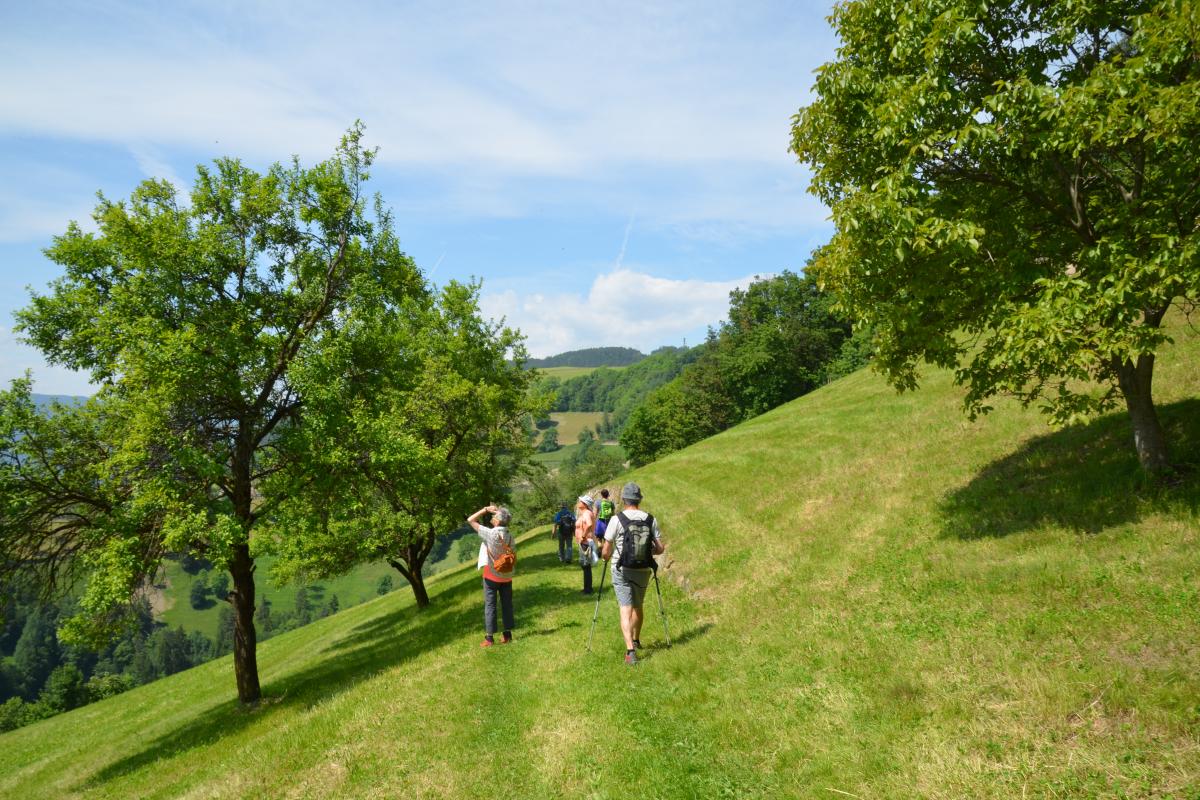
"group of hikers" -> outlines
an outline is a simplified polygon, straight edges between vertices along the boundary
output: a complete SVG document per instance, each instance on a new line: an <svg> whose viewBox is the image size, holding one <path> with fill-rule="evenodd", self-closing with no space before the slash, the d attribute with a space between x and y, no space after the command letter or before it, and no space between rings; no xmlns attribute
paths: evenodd
<svg viewBox="0 0 1200 800"><path fill-rule="evenodd" d="M653 558L665 550L657 520L640 508L643 497L639 485L630 481L620 492L621 512L617 511L608 489L602 489L598 500L586 494L578 497L573 511L564 502L554 518L552 532L557 539L560 563L573 563L576 544L583 575L583 594L593 594L592 566L602 561L612 564L612 586L618 602L621 628L625 643L625 664L638 664L637 651L643 647L640 640L645 596L657 565ZM507 508L488 505L469 516L467 521L480 537L481 543L477 565L483 572L484 614L485 637L480 646L493 647L497 631L502 632L501 644L512 642L514 625L512 579L515 568L514 539L507 529L512 516ZM491 527L481 524L480 518L490 514ZM498 604L503 628L497 624Z"/></svg>

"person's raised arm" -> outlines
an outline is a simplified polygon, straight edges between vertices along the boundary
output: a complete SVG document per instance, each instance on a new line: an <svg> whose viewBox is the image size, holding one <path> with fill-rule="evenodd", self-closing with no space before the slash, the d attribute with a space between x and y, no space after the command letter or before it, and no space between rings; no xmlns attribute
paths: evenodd
<svg viewBox="0 0 1200 800"><path fill-rule="evenodd" d="M497 509L495 506L490 505L482 508L467 518L467 521L475 531L478 534L482 535L481 528L483 527L478 521L479 517L487 513L495 513Z"/></svg>

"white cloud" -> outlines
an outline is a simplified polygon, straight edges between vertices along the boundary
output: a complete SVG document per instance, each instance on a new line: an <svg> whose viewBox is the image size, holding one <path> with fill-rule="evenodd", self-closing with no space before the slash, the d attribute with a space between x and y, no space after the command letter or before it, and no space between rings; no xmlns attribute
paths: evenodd
<svg viewBox="0 0 1200 800"><path fill-rule="evenodd" d="M32 372L33 391L37 393L85 396L93 394L95 389L88 381L86 375L61 367L47 364L39 351L20 342L11 328L0 327L0 388L7 389L11 380L22 377L27 369Z"/></svg>
<svg viewBox="0 0 1200 800"><path fill-rule="evenodd" d="M819 22L824 6L680 3L550 7L525 3L416 6L362 3L278 7L251 3L165 6L155 14L142 7L100 6L27 20L28 41L19 25L0 39L0 69L9 79L0 101L0 129L125 144L150 141L167 148L185 146L278 158L281 145L306 157L326 155L342 130L357 116L366 120L385 163L480 167L522 174L594 174L615 163L691 164L736 161L791 166L786 149L789 118L805 99L809 72L834 49L833 35Z"/></svg>
<svg viewBox="0 0 1200 800"><path fill-rule="evenodd" d="M511 289L496 293L484 293L481 298L481 310L493 319L505 318L508 326L521 329L532 357L544 357L574 349L603 346L626 346L647 352L663 345L680 345L685 339L695 345L708 326L713 326L726 317L730 291L748 286L757 276L749 276L727 281L675 280L622 268L598 275L585 293L524 293Z"/></svg>

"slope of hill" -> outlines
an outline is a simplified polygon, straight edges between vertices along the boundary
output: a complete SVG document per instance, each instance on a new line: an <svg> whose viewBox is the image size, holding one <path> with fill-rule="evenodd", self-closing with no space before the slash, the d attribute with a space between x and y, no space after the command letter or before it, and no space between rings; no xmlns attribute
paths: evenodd
<svg viewBox="0 0 1200 800"><path fill-rule="evenodd" d="M593 650L585 650L594 605L578 594L578 571L559 566L544 528L522 537L516 589L517 642L482 652L479 577L469 567L446 571L429 582L434 606L417 614L407 593L393 593L264 643L258 656L267 700L250 712L238 708L227 658L0 737L0 792L6 796L396 797L535 797L980 797L1192 797L1200 783L1200 481L1194 472L1170 492L1142 482L1122 414L1060 431L1049 431L1041 417L1006 404L977 424L962 419L948 374L931 371L921 392L897 396L872 374L860 372L634 473L669 541L663 587L674 646L668 647L650 594L640 667L624 667L612 594L605 588ZM1157 397L1178 458L1196 463L1200 444L1200 335L1180 326L1180 343L1162 353Z"/></svg>
<svg viewBox="0 0 1200 800"><path fill-rule="evenodd" d="M529 359L526 363L528 368L567 367L585 367L592 368L606 366L613 367L628 366L646 358L645 354L633 348L621 347L596 347L571 351L540 359Z"/></svg>

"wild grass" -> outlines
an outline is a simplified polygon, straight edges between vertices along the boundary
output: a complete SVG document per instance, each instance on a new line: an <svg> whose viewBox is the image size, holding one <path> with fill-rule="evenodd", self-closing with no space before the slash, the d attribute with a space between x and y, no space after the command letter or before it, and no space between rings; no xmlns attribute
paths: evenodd
<svg viewBox="0 0 1200 800"><path fill-rule="evenodd" d="M14 797L491 797L830 798L1195 797L1200 783L1200 482L1194 470L1168 490L1141 479L1122 414L1055 432L1035 413L1007 404L975 424L958 411L961 395L945 373L930 371L920 392L897 396L877 377L863 371L634 473L669 543L660 575L675 646L668 648L650 595L641 666L624 667L614 601L606 588L593 652L584 650L594 605L578 593L579 570L559 565L544 528L521 538L516 589L518 636L513 644L482 651L479 577L467 565L431 579L432 608L416 613L408 592L395 592L263 643L259 657L267 699L252 711L237 707L227 658L0 737L0 793ZM1182 327L1159 361L1157 392L1178 462L1200 463L1200 336Z"/></svg>

